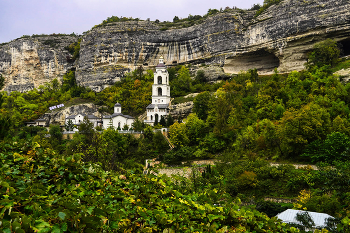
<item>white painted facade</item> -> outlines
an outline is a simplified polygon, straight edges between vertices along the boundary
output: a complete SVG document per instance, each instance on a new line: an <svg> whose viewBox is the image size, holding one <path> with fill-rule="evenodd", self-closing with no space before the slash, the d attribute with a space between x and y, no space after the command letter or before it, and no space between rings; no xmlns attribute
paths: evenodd
<svg viewBox="0 0 350 233"><path fill-rule="evenodd" d="M144 122L153 126L157 117L159 122L162 116L167 116L169 112L169 105L171 97L170 94L169 76L168 72L164 63L163 57L160 56L159 63L156 67L156 71L154 74L154 82L152 86L152 103L146 107L147 114L147 118Z"/></svg>
<svg viewBox="0 0 350 233"><path fill-rule="evenodd" d="M92 123L94 128L97 126L98 126L98 121L100 121L101 120L97 117L93 115L77 114L78 115L74 115L67 117L66 116L65 123L66 125L70 119L75 126L74 131L78 131L77 127L84 121L84 117L87 116L89 121Z"/></svg>
<svg viewBox="0 0 350 233"><path fill-rule="evenodd" d="M103 116L103 120L102 118L103 124L103 129L106 129L110 127L111 126L113 126L114 129L119 129L117 128L123 129L124 125L128 125L129 130L131 128L134 121L134 118L128 115L125 115L121 113L122 107L121 109L121 104L117 103L114 107L114 113L111 115L107 116Z"/></svg>

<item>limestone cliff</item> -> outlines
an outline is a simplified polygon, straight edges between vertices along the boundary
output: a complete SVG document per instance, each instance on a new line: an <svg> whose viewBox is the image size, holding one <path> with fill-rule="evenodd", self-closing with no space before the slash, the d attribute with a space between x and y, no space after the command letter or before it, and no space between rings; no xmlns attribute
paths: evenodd
<svg viewBox="0 0 350 233"><path fill-rule="evenodd" d="M255 12L245 11L232 11L228 13L222 13L206 19L202 24L186 28L162 31L156 23L145 21L134 21L108 24L107 26L93 29L83 37L81 54L77 69L78 82L84 85L92 87L96 90L103 88L99 80L108 79L121 77L118 66L133 69L140 65L149 66L156 66L159 57L163 56L167 65L189 63L197 63L216 64L222 66L226 73L235 73L252 68L257 68L260 73L268 73L277 67L280 72L286 72L303 69L307 54L314 44L327 38L332 38L342 43L346 49L350 45L350 0L284 0L280 4L272 6L261 15L255 18ZM114 73L107 71L115 69Z"/></svg>
<svg viewBox="0 0 350 233"><path fill-rule="evenodd" d="M345 55L350 54L350 0L284 0L280 4L271 6L262 14L254 18L255 11L245 11L233 10L215 15L204 20L201 24L186 28L163 30L158 23L147 21L133 21L114 23L92 29L82 37L80 56L75 67L77 80L79 84L99 91L124 77L124 73L141 65L152 68L157 64L159 56L163 56L167 65L183 64L187 63L198 64L204 63L221 66L226 73L235 73L252 68L257 68L260 73L270 73L274 68L278 68L280 72L286 72L303 69L307 54L314 44L327 38L333 38L344 46ZM41 41L20 39L0 47L0 71L6 79L6 90L13 90L20 86L25 90L34 87L44 79L50 80L55 74L60 74L73 65L65 61L65 53L63 49L44 48ZM50 54L46 61L41 54ZM26 45L31 45L29 50Z"/></svg>
<svg viewBox="0 0 350 233"><path fill-rule="evenodd" d="M70 44L77 41L76 36L53 36L42 36L17 39L6 44L0 45L0 72L5 78L5 91L18 91L22 92L30 90L39 86L56 78L61 79L64 73L75 66L68 51L63 48Z"/></svg>

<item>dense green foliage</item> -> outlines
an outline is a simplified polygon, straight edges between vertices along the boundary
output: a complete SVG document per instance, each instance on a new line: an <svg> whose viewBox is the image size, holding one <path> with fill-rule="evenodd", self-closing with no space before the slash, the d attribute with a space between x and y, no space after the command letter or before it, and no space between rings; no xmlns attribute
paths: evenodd
<svg viewBox="0 0 350 233"><path fill-rule="evenodd" d="M65 103L65 107L82 102L92 102L102 106L100 112L112 112L114 104L119 101L123 107L123 113L137 116L144 113L145 108L151 101L151 87L153 83L153 72L140 67L112 86L98 93L77 85L74 71L65 73L61 85L57 79L26 93L13 92L0 94L0 161L2 165L0 169L0 229L6 232L138 232L254 232L298 232L256 211L262 211L271 217L289 206L268 202L263 198L297 198L294 208L327 213L336 217L335 223L339 227L332 232L349 232L350 166L348 162L350 129L349 124L350 84L341 82L338 77L332 74L336 67L348 66L348 60L337 65L339 53L331 40L317 45L309 56L308 70L282 75L275 73L269 76L259 76L256 69L230 77L227 81L214 84L202 83L207 78L201 71L193 79L187 66L177 66L168 69L172 93L175 97L174 104L191 100L183 96L192 92L200 92L193 100L193 112L182 122L174 122L171 117L158 119L159 125L170 126L169 138L174 148L169 151L169 145L162 133L136 120L132 127L135 131L143 131L142 135L121 134L111 127L103 131L96 131L86 117L79 127L80 132L64 140L59 125L51 125L48 131L40 127L23 127L23 122L35 119L47 111L49 106ZM194 168L190 179L175 177L171 178L142 174L144 160L156 157L170 165L196 159L215 158L219 160L214 167ZM318 171L308 167L297 169L291 165L272 166L268 161L318 163ZM329 57L319 64L318 56ZM72 123L65 126L72 129Z"/></svg>
<svg viewBox="0 0 350 233"><path fill-rule="evenodd" d="M234 200L224 192L214 189L207 189L192 194L190 187L186 189L175 184L167 177L150 175L146 176L129 173L122 175L102 170L100 166L84 162L81 153L76 153L71 156L63 156L48 148L44 148L36 142L22 144L20 142L14 145L1 143L0 161L3 165L0 169L0 189L2 195L0 201L0 229L5 232L98 232L103 231L114 232L202 232L206 231L233 232L259 231L272 232L298 232L292 228L256 211L241 206L238 199Z"/></svg>
<svg viewBox="0 0 350 233"><path fill-rule="evenodd" d="M331 162L336 159L342 161L347 160L346 144L340 139L350 137L349 124L350 84L341 82L337 76L333 75L331 69L338 61L339 50L334 42L327 40L323 43L317 44L310 56L310 64L309 69L301 72L294 71L287 75L280 75L276 72L270 76L259 76L255 70L241 73L227 82L214 92L202 92L193 99L194 106L193 111L201 122L200 127L193 125L193 117L181 124L174 124L170 129L170 139L176 147L191 146L196 154L215 154L225 151L231 154L232 158L260 158L310 162ZM317 65L311 60L319 56L330 57ZM189 130L194 126L200 133L194 137L189 135ZM329 155L312 152L313 148L318 148L322 150L327 150ZM186 72L179 72L179 76L186 76ZM339 135L336 139L330 135ZM320 143L324 145L322 149Z"/></svg>

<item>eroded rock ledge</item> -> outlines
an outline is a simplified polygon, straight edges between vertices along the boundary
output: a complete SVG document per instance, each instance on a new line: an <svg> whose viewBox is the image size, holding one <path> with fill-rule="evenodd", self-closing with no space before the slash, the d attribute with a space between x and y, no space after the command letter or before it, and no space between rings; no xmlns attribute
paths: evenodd
<svg viewBox="0 0 350 233"><path fill-rule="evenodd" d="M80 57L76 64L71 64L66 60L67 52L63 48L74 41L74 37L61 37L56 49L46 45L43 41L49 38L29 39L18 39L0 47L0 71L6 79L5 90L13 90L26 91L41 84L44 80L48 81L57 76L61 76L67 69L75 68L77 80L79 84L99 91L123 78L125 73L141 65L151 68L156 65L159 57L163 56L167 65L184 64L188 63L199 64L203 63L221 66L226 73L236 73L256 67L260 73L270 73L276 67L282 72L288 72L303 69L307 54L314 44L327 38L331 38L342 44L346 53L350 54L350 0L284 0L280 4L272 6L256 19L253 11L222 13L206 19L202 24L186 28L162 31L157 23L146 21L135 21L115 23L93 29L82 37Z"/></svg>

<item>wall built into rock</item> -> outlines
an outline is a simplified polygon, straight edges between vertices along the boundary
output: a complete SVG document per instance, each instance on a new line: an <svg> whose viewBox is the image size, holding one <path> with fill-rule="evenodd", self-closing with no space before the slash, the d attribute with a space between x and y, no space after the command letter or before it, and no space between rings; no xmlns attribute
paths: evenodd
<svg viewBox="0 0 350 233"><path fill-rule="evenodd" d="M70 107L66 107L61 109L56 109L49 112L43 115L42 117L51 123L59 123L60 125L64 125L66 117L73 115L83 114L86 115L94 115L98 117L101 117L101 115L98 111L98 106L97 106L93 104L89 103L87 104L83 104L75 105Z"/></svg>

